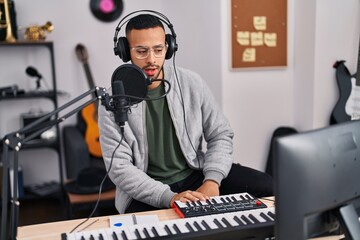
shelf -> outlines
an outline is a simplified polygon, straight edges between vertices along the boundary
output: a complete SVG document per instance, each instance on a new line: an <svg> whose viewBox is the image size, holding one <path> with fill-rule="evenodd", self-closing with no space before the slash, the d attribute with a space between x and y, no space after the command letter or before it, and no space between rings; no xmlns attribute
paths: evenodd
<svg viewBox="0 0 360 240"><path fill-rule="evenodd" d="M36 91L38 92L33 91L35 92L19 93L21 94L11 95L3 95L5 96L0 95L0 100L17 100L21 99L38 98L47 98L54 99L56 96L57 95L53 92L55 91Z"/></svg>

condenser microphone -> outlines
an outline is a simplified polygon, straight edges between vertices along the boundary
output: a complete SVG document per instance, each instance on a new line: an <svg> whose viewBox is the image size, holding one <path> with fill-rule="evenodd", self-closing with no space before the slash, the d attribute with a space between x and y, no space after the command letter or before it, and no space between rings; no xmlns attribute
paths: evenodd
<svg viewBox="0 0 360 240"><path fill-rule="evenodd" d="M118 67L114 72L111 79L112 93L112 106L110 110L114 113L115 122L122 128L124 127L125 123L128 119L127 114L131 106L140 102L146 98L148 90L148 86L152 81L147 76L142 69L135 65L131 64L125 64Z"/></svg>

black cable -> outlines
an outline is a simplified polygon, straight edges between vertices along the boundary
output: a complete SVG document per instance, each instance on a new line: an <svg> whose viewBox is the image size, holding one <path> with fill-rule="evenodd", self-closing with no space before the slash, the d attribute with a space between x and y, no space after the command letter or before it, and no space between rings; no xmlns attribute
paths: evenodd
<svg viewBox="0 0 360 240"><path fill-rule="evenodd" d="M106 179L107 178L112 166L113 162L114 155L116 151L120 146L124 138L123 129L121 132L121 138L118 145L117 146L114 150L112 154L110 163L109 168L106 173L100 185L99 189L98 198L96 203L91 214L88 216L89 217L80 223L69 232L72 233L79 227L88 221L94 214L97 209L98 205L100 201L102 191L102 187Z"/></svg>

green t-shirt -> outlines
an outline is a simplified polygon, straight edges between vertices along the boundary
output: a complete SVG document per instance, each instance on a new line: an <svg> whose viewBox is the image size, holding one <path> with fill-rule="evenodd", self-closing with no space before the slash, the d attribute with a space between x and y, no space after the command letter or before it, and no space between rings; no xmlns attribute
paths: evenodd
<svg viewBox="0 0 360 240"><path fill-rule="evenodd" d="M158 100L147 101L146 118L147 135L149 155L148 154L149 162L147 174L156 180L160 181L165 184L171 184L182 180L191 174L193 170L188 166L179 144L169 110L166 98L162 98ZM165 88L163 83L155 89L148 91L148 97L152 98L160 96L165 93Z"/></svg>

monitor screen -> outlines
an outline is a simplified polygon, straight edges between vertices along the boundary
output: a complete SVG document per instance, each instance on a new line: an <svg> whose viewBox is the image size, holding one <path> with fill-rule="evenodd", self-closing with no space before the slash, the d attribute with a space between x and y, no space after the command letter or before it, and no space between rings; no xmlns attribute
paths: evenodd
<svg viewBox="0 0 360 240"><path fill-rule="evenodd" d="M276 223L275 232L276 239L284 240L291 239L305 239L317 236L343 233L347 235L351 234L357 237L347 239L360 239L360 226L356 209L360 209L359 205L360 193L360 121L351 121L323 128L281 137L275 139L273 152L274 166Z"/></svg>

